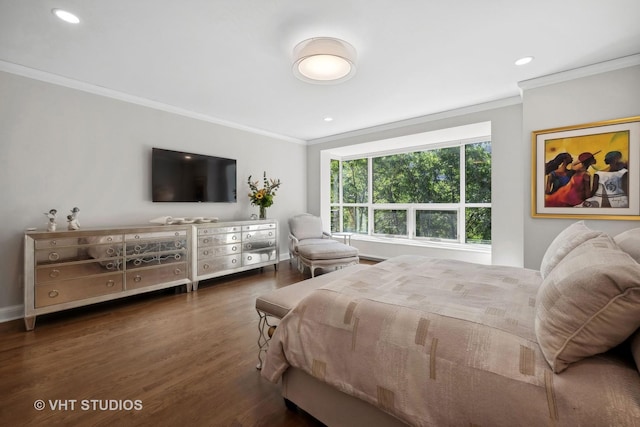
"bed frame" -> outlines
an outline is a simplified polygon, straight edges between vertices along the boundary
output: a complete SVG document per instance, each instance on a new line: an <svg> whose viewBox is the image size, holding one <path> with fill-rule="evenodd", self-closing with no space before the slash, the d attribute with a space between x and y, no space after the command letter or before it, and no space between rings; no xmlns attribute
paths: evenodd
<svg viewBox="0 0 640 427"><path fill-rule="evenodd" d="M282 383L282 392L287 408L291 410L301 409L328 426L343 426L347 427L362 426L390 427L407 426L403 422L369 403L344 393L324 383L317 380L302 370L290 367L283 376Z"/></svg>

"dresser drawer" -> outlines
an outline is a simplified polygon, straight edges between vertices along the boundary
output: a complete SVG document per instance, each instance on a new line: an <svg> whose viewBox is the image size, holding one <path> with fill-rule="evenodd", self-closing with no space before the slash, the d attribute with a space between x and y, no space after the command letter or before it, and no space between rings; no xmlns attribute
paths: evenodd
<svg viewBox="0 0 640 427"><path fill-rule="evenodd" d="M127 242L126 247L126 255L134 255L150 253L154 253L168 251L174 251L178 249L182 249L186 247L187 241L184 239L175 239L171 240L141 241L135 241Z"/></svg>
<svg viewBox="0 0 640 427"><path fill-rule="evenodd" d="M187 258L187 254L186 249L182 251L165 252L159 253L142 254L127 257L127 263L126 268L129 270L138 268L164 265L177 263L180 262L184 262Z"/></svg>
<svg viewBox="0 0 640 427"><path fill-rule="evenodd" d="M198 260L211 259L217 257L235 254L241 252L241 246L239 242L235 244L209 247L206 247L198 249Z"/></svg>
<svg viewBox="0 0 640 427"><path fill-rule="evenodd" d="M110 271L116 271L121 269L121 260L117 258L110 261L70 264L61 264L37 267L35 275L36 284L41 284L51 282L55 282L75 278L97 275L107 273Z"/></svg>
<svg viewBox="0 0 640 427"><path fill-rule="evenodd" d="M218 271L235 269L241 266L242 258L240 254L225 256L207 260L203 260L198 262L198 275L205 275L217 272Z"/></svg>
<svg viewBox="0 0 640 427"><path fill-rule="evenodd" d="M243 252L248 251L252 251L270 248L275 248L276 244L275 238L270 240L259 240L251 241L243 243Z"/></svg>
<svg viewBox="0 0 640 427"><path fill-rule="evenodd" d="M203 247L219 245L235 243L241 241L241 233L227 233L225 234L218 234L206 236L202 236L198 237L198 248Z"/></svg>
<svg viewBox="0 0 640 427"><path fill-rule="evenodd" d="M125 240L128 242L146 240L164 239L168 239L178 237L184 238L187 234L187 230L172 230L174 231L151 232L133 233L125 235Z"/></svg>
<svg viewBox="0 0 640 427"><path fill-rule="evenodd" d="M123 290L123 273L114 274L75 279L35 286L35 307L44 307L52 305L65 303L108 294L120 292Z"/></svg>
<svg viewBox="0 0 640 427"><path fill-rule="evenodd" d="M60 238L44 239L40 239L35 241L35 249L43 249L56 248L68 246L77 246L79 243L79 239L76 237L72 237L70 238Z"/></svg>
<svg viewBox="0 0 640 427"><path fill-rule="evenodd" d="M266 224L258 224L248 225L242 226L242 231L245 232L254 232L264 230L270 230L275 231L276 227L276 223L270 223Z"/></svg>
<svg viewBox="0 0 640 427"><path fill-rule="evenodd" d="M149 268L139 269L126 272L126 289L133 289L142 288L163 283L175 281L187 278L187 263L173 263L173 264Z"/></svg>
<svg viewBox="0 0 640 427"><path fill-rule="evenodd" d="M258 240L267 239L274 239L276 235L276 231L275 229L269 230L247 231L243 231L243 242Z"/></svg>
<svg viewBox="0 0 640 427"><path fill-rule="evenodd" d="M234 233L240 232L242 230L241 226L231 226L229 227L198 227L198 236L203 236L215 234Z"/></svg>
<svg viewBox="0 0 640 427"><path fill-rule="evenodd" d="M274 248L272 249L260 250L245 252L243 252L242 257L242 265L244 266L268 262L272 262L276 260L276 249Z"/></svg>

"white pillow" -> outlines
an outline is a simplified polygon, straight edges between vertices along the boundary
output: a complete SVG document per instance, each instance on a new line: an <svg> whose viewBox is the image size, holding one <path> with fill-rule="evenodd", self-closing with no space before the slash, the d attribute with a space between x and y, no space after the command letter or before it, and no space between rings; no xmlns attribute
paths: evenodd
<svg viewBox="0 0 640 427"><path fill-rule="evenodd" d="M619 247L634 258L636 262L640 263L640 228L635 228L623 232L615 236L614 240Z"/></svg>
<svg viewBox="0 0 640 427"><path fill-rule="evenodd" d="M560 261L571 251L581 244L589 240L605 234L601 232L592 230L585 225L583 220L570 225L556 236L547 249L543 257L540 268L540 273L543 279L547 276Z"/></svg>
<svg viewBox="0 0 640 427"><path fill-rule="evenodd" d="M559 263L542 283L536 299L535 331L542 353L555 373L562 372L569 364L590 356L604 352L620 344L640 327L640 265L618 247L610 236L604 235L587 241L572 251Z"/></svg>

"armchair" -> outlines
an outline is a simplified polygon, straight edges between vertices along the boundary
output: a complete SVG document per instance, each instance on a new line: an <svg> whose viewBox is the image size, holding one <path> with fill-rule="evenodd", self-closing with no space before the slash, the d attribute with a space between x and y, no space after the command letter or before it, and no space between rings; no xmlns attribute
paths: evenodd
<svg viewBox="0 0 640 427"><path fill-rule="evenodd" d="M290 218L288 222L290 231L289 236L289 248L290 262L295 259L299 270L303 273L305 266L310 269L311 277L315 277L315 268L331 268L335 269L359 263L358 249L354 247L333 240L330 234L324 231L320 217L305 213Z"/></svg>

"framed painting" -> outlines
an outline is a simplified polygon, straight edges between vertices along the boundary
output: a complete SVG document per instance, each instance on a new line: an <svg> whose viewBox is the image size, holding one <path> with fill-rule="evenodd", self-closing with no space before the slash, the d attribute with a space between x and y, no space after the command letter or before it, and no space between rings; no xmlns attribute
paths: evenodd
<svg viewBox="0 0 640 427"><path fill-rule="evenodd" d="M640 116L626 118L566 127L542 130L532 132L532 217L597 219L616 220L640 220Z"/></svg>

